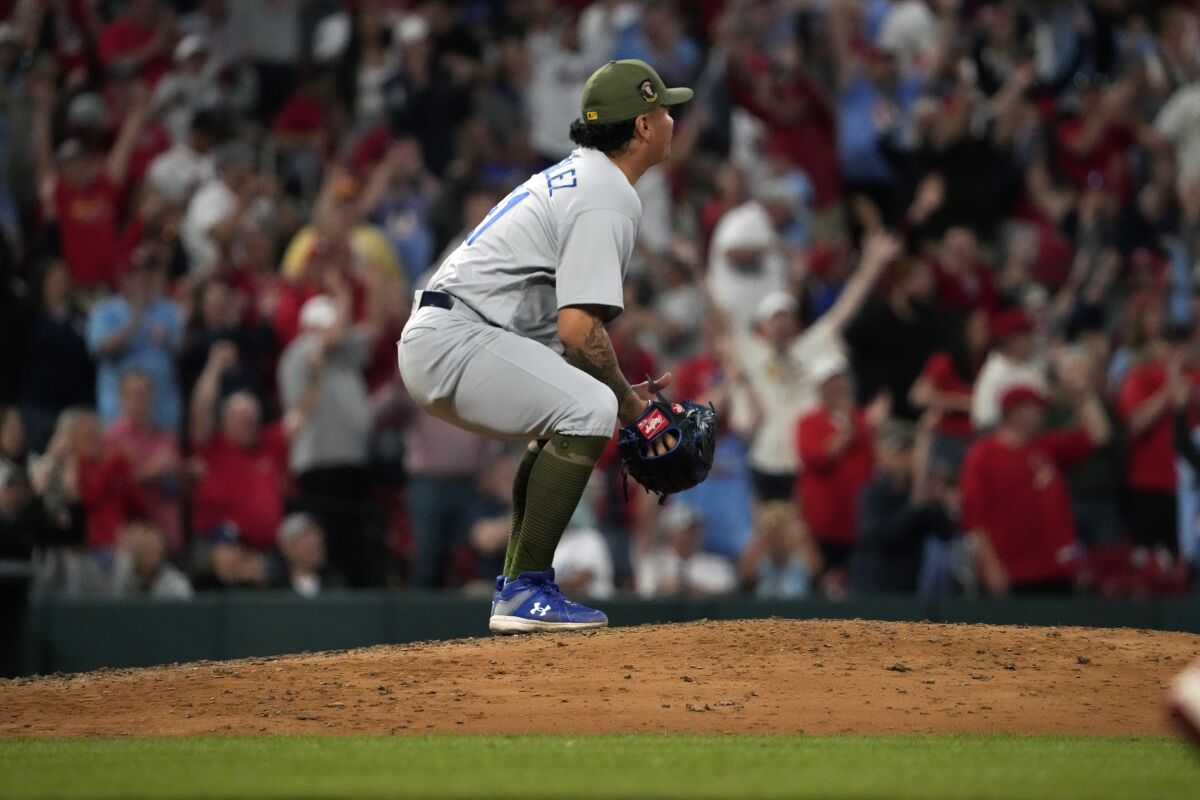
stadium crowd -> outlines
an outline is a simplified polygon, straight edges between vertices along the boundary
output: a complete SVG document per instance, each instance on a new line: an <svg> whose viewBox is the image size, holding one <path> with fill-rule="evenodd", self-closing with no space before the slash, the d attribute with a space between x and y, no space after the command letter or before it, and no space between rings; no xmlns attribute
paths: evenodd
<svg viewBox="0 0 1200 800"><path fill-rule="evenodd" d="M714 403L723 425L712 477L663 506L624 481L610 452L560 546L555 565L566 592L655 596L748 593L774 598L861 593L1185 593L1197 560L1200 381L1196 235L1200 221L1200 11L1193 0L599 0L431 0L0 0L0 558L32 561L40 592L171 597L227 587L288 587L308 597L332 586L488 586L501 567L509 522L514 451L423 414L399 383L394 346L416 288L512 186L567 155L583 82L606 59L644 58L672 85L695 86L696 100L679 109L672 158L637 183L644 214L622 314L610 329L627 377L673 372L672 395Z"/></svg>

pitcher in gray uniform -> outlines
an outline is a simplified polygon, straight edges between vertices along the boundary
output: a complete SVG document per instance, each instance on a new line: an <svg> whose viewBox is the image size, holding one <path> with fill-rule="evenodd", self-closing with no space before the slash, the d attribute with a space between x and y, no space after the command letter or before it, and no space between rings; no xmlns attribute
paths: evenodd
<svg viewBox="0 0 1200 800"><path fill-rule="evenodd" d="M531 441L519 465L513 487L513 517L503 576L497 578L489 627L499 633L589 628L607 625L604 613L567 600L554 582L551 558L596 462L617 426L638 418L652 395L647 384L630 385L622 375L604 324L623 311L622 285L638 231L642 207L633 185L650 168L669 156L673 129L669 107L691 99L690 88L668 88L646 62L625 59L604 65L588 79L570 137L579 146L566 159L526 180L501 200L446 260L416 299L416 308L398 343L399 368L408 391L426 410L457 425L496 438Z"/></svg>

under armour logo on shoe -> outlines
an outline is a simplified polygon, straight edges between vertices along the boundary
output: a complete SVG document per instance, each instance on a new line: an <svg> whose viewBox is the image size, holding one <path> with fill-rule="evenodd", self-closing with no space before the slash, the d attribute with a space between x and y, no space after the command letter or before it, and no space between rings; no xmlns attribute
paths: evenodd
<svg viewBox="0 0 1200 800"><path fill-rule="evenodd" d="M546 616L547 612L551 609L549 605L544 606L539 602L535 602L530 612L532 614L537 614L542 617Z"/></svg>

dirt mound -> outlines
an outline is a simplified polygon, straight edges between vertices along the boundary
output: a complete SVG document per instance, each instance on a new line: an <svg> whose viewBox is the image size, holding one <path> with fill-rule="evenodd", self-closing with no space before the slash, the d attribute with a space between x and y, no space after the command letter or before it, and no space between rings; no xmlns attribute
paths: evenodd
<svg viewBox="0 0 1200 800"><path fill-rule="evenodd" d="M552 636L546 635L387 646L344 652L186 665L0 682L0 736L182 735L206 733L571 732L743 732L876 733L981 732L1164 735L1172 733L1163 710L1163 689L1172 675L1200 653L1200 635L1120 629L1038 628L843 621L761 620L648 626Z"/></svg>

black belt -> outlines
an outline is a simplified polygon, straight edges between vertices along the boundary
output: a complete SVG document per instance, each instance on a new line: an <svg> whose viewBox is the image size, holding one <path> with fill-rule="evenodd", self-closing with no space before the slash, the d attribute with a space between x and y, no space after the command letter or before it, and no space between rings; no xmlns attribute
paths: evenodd
<svg viewBox="0 0 1200 800"><path fill-rule="evenodd" d="M445 309L451 309L454 304L454 298L449 294L437 291L427 290L423 290L418 304L418 308L423 308L429 306L433 306Z"/></svg>

